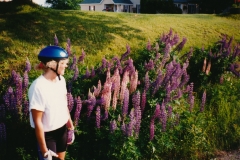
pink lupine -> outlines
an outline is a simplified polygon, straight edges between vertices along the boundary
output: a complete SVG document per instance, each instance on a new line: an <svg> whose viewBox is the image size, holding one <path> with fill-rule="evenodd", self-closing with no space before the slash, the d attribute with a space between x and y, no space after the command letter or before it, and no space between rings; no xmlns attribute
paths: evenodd
<svg viewBox="0 0 240 160"><path fill-rule="evenodd" d="M113 133L114 133L114 132L117 128L117 124L115 118L114 120L110 122L110 132Z"/></svg>
<svg viewBox="0 0 240 160"><path fill-rule="evenodd" d="M152 47L151 49L151 45L150 40L148 40L147 45L146 47L148 51L151 51Z"/></svg>
<svg viewBox="0 0 240 160"><path fill-rule="evenodd" d="M148 90L150 86L150 81L149 77L148 72L146 72L144 80L144 90L147 91L148 91Z"/></svg>
<svg viewBox="0 0 240 160"><path fill-rule="evenodd" d="M126 88L127 88L127 84L129 83L129 71L125 71L123 74L123 76L121 84L120 98L121 102L123 101Z"/></svg>
<svg viewBox="0 0 240 160"><path fill-rule="evenodd" d="M128 113L129 99L129 91L126 87L123 101L122 112L122 116L125 117L126 117L127 113Z"/></svg>
<svg viewBox="0 0 240 160"><path fill-rule="evenodd" d="M99 79L97 89L95 86L94 88L94 92L93 93L95 97L98 97L101 91L101 86L102 88L101 83L101 81Z"/></svg>
<svg viewBox="0 0 240 160"><path fill-rule="evenodd" d="M134 72L135 73L130 76L130 89L129 90L130 94L136 91L138 83L138 72L137 70Z"/></svg>
<svg viewBox="0 0 240 160"><path fill-rule="evenodd" d="M114 85L113 95L112 106L114 110L116 109L118 97L119 97L120 85L120 77L118 68L116 68L114 72L114 74L111 78L111 80Z"/></svg>
<svg viewBox="0 0 240 160"><path fill-rule="evenodd" d="M154 129L155 131L154 127L155 129L154 120L151 120L150 125L150 141L152 141L154 137Z"/></svg>
<svg viewBox="0 0 240 160"><path fill-rule="evenodd" d="M108 110L110 106L111 98L111 91L112 83L110 79L108 79L104 84L102 92L102 97L104 100L104 106L105 110Z"/></svg>

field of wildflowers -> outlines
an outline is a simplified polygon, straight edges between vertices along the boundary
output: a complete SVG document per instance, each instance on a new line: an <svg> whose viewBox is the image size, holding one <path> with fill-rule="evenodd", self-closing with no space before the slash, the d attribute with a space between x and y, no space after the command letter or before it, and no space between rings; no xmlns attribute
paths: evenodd
<svg viewBox="0 0 240 160"><path fill-rule="evenodd" d="M191 48L186 54L180 55L179 53L187 42L187 37L181 38L170 29L167 33L163 33L153 44L149 40L135 59L131 58L131 47L126 44L126 52L119 56L103 57L101 63L91 67L85 65L84 60L87 55L83 49L79 57L73 53L70 38L66 43L66 49L70 56L70 65L66 75L68 95L68 106L76 128L76 139L73 145L69 146L66 159L144 159L208 159L214 156L215 150L226 150L238 147L240 140L239 114L240 104L239 100L240 88L239 78L240 74L239 63L240 45L233 46L233 38L222 35L221 39L209 48ZM0 106L0 159L36 159L34 133L29 124L29 114L27 92L30 81L28 75L33 68L27 58L25 68L21 73L13 70L3 97L3 102ZM53 45L60 45L55 35Z"/></svg>

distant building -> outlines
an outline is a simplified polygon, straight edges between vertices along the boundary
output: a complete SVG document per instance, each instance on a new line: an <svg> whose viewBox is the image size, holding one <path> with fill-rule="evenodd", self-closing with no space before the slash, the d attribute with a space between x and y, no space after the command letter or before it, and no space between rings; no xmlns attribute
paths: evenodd
<svg viewBox="0 0 240 160"><path fill-rule="evenodd" d="M81 10L86 11L101 11L120 12L121 12L140 13L140 0L83 0L83 1L81 4L80 2ZM174 0L174 4L178 7L181 8L184 14L191 13L198 13L199 11L199 1L201 0Z"/></svg>

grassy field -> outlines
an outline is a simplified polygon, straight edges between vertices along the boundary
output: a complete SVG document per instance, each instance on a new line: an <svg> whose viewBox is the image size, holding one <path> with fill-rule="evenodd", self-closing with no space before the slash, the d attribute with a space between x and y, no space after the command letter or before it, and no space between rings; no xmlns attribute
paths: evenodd
<svg viewBox="0 0 240 160"><path fill-rule="evenodd" d="M27 5L7 8L7 3L1 3L0 16L0 51L1 55L0 60L0 82L11 73L12 69L18 70L25 65L26 58L29 58L30 62L35 63L37 59L37 55L43 47L54 43L54 35L56 34L62 47L66 46L67 37L71 40L73 54L80 55L83 48L87 55L85 62L90 65L100 62L103 56L110 57L121 54L125 52L127 43L131 48L131 53L133 57L138 54L138 50L146 46L148 40L153 43L161 34L169 32L170 28L182 38L186 36L187 42L183 51L186 52L192 47L206 47L219 40L220 34L226 34L231 37L232 35L236 41L240 42L240 15L228 16L192 14L183 14L179 15L171 14L158 14L154 15L126 13L102 12L66 11L62 11Z"/></svg>

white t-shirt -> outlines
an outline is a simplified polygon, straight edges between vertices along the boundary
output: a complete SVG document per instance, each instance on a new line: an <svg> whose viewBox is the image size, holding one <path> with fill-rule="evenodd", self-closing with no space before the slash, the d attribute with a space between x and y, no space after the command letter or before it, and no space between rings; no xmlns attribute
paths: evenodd
<svg viewBox="0 0 240 160"><path fill-rule="evenodd" d="M56 78L56 82L52 82L48 80L42 75L41 75L34 81L33 82L30 87L28 93L29 100L30 122L31 127L35 128L35 127L32 116L31 110L34 109L38 110L43 112L43 115L42 120L44 132L55 130L61 127L65 124L66 124L69 118L69 113L67 105L67 97L66 82L63 76L61 76L61 80L59 80L57 76Z"/></svg>

